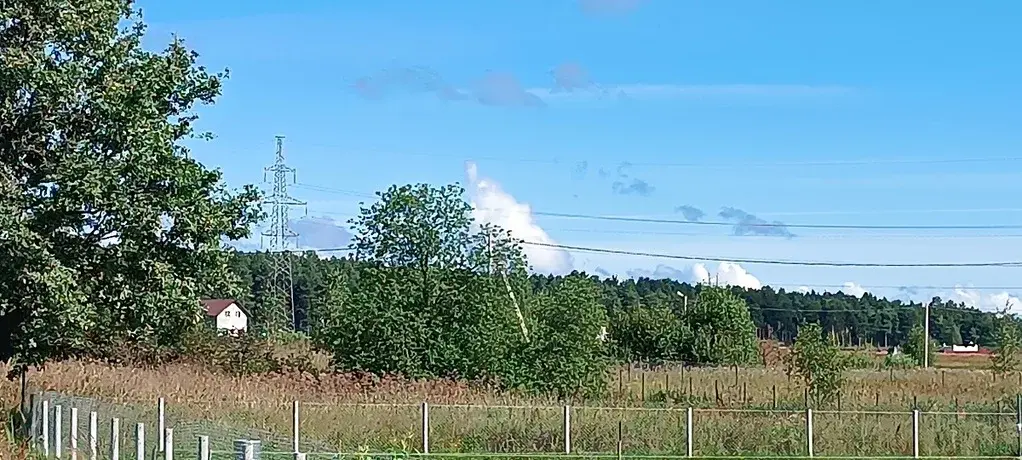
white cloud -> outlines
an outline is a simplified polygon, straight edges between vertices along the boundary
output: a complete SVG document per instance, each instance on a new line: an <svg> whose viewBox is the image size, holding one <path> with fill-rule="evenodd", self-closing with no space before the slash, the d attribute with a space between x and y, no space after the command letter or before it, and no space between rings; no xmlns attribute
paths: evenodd
<svg viewBox="0 0 1022 460"><path fill-rule="evenodd" d="M1012 313L1019 313L1022 309L1022 305L1019 298L1006 292L994 293L985 293L966 287L957 287L951 292L939 292L935 294L945 300L951 300L957 302L967 304L965 305L987 311L995 311L1003 309L1007 305Z"/></svg>
<svg viewBox="0 0 1022 460"><path fill-rule="evenodd" d="M697 263L692 266L693 281L701 283L718 283L722 285L737 286L753 289L758 289L762 288L762 284L759 279L748 272L739 264L728 262L721 262L718 266L716 273L711 273L703 263Z"/></svg>
<svg viewBox="0 0 1022 460"><path fill-rule="evenodd" d="M550 244L557 244L534 220L530 206L524 203L520 203L511 195L501 189L500 185L491 179L479 176L476 164L472 162L466 162L467 189L473 208L473 216L477 222L493 224L510 231L515 238L531 242ZM572 270L574 262L570 253L559 249L526 245L524 249L530 263L537 271L557 274L566 273Z"/></svg>
<svg viewBox="0 0 1022 460"><path fill-rule="evenodd" d="M856 283L852 282L845 282L840 290L842 293L856 297L862 297L867 291L864 287Z"/></svg>

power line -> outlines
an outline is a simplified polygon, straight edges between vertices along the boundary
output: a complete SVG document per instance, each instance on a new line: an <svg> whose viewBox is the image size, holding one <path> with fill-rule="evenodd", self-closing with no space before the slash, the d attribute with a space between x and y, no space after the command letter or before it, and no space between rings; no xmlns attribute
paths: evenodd
<svg viewBox="0 0 1022 460"><path fill-rule="evenodd" d="M960 290L991 291L1022 291L1022 286L1013 286L1009 285L1001 286L968 286L958 285L950 286L928 285L867 285L869 286L859 286L868 291L872 289L904 289L927 290ZM842 284L813 284L783 283L786 285L793 285L812 289L816 288L829 289L849 289L849 286ZM764 285L776 285L779 283L768 283L764 282Z"/></svg>
<svg viewBox="0 0 1022 460"><path fill-rule="evenodd" d="M1022 291L1022 285L984 285L978 286L956 285L876 285L871 284L859 287L869 292L880 289L944 291L949 290L990 291ZM763 282L763 286L778 289L784 289L790 292L796 291L800 288L819 289L834 289L843 290L852 288L845 284L818 284L786 282ZM353 252L355 248L350 246L348 247L290 249L286 252L296 253L315 252ZM639 278L659 279L660 278L644 277ZM784 286L798 286L795 288L788 288ZM688 284L694 283L681 281Z"/></svg>
<svg viewBox="0 0 1022 460"><path fill-rule="evenodd" d="M525 241L520 242L524 245L571 251L672 259L701 262L724 262L744 264L832 267L908 268L960 268L983 267L1022 267L1022 261L997 262L955 263L888 263L813 261L797 260L742 258L735 258L707 256L682 255L588 247ZM346 252L354 250L353 246L332 248L309 249L306 251L331 252Z"/></svg>
<svg viewBox="0 0 1022 460"><path fill-rule="evenodd" d="M533 214L542 216L579 219L627 222L688 225L740 227L747 228L830 229L915 230L989 230L1022 229L1022 225L1014 224L970 225L856 225L834 224L795 224L759 222L753 223L722 221L694 221L674 219L665 219L630 217L608 216L568 213L533 211Z"/></svg>
<svg viewBox="0 0 1022 460"><path fill-rule="evenodd" d="M936 158L931 157L914 157L892 158L891 157L823 160L763 161L748 161L743 158L732 158L728 161L700 162L653 162L633 161L621 162L610 167L632 166L639 167L672 167L714 169L731 169L737 166L742 168L757 167L809 167L896 165L1001 163L1022 161L1022 156L978 157ZM583 158L534 158L503 156L474 156L470 158L460 155L448 155L431 152L427 153L411 152L371 152L373 156L388 155L406 157L419 157L432 159L443 158L464 161L488 161L512 163L544 164L574 166L589 162ZM342 150L341 146L331 146L320 144L302 144L307 149Z"/></svg>
<svg viewBox="0 0 1022 460"><path fill-rule="evenodd" d="M739 226L746 229L764 228L785 229L833 229L856 230L1022 230L1022 224L953 225L879 225L857 224L801 224L797 223L761 222L752 223L728 221L697 221L693 220L600 215L539 211L533 210L531 214L539 216L574 219L622 222L725 227L734 227ZM300 187L322 192L343 194L357 197L375 199L375 195L352 190L337 189L330 187L307 184L298 184ZM475 208L481 210L500 211L504 208Z"/></svg>
<svg viewBox="0 0 1022 460"><path fill-rule="evenodd" d="M801 240L808 239L850 239L854 240L865 239L889 239L893 238L922 239L995 239L1022 238L1022 233L965 234L928 234L906 233L857 233L818 233L800 234L797 238ZM777 236L750 234L735 235L730 233L726 234L684 231L628 230L589 228L569 228L543 225L544 230L560 232L602 234L664 236L681 236L728 239L743 238L777 239ZM318 209L309 209L310 213L337 216L344 218L356 218L357 215L347 212L341 212Z"/></svg>
<svg viewBox="0 0 1022 460"><path fill-rule="evenodd" d="M880 239L897 238L928 239L972 239L995 238L1022 238L1022 233L1010 234L998 233L994 234L940 235L914 234L906 233L900 234L878 233L855 233L851 234L825 233L823 234L814 234L798 235L798 239L869 239L876 238ZM676 236L709 237L717 237L730 239L735 238L764 238L777 239L777 236L753 235L716 234L694 232L682 232L635 230L617 230L549 227L544 225L544 230L551 231L578 233L611 234L639 235Z"/></svg>
<svg viewBox="0 0 1022 460"><path fill-rule="evenodd" d="M573 251L670 259L693 261L714 262L724 262L748 264L831 267L841 267L906 268L911 267L915 268L984 267L1017 267L1022 266L1022 261L1002 262L956 263L876 263L854 262L807 261L772 259L735 258L683 255L609 249L536 242L523 241L522 244L531 246L552 248Z"/></svg>

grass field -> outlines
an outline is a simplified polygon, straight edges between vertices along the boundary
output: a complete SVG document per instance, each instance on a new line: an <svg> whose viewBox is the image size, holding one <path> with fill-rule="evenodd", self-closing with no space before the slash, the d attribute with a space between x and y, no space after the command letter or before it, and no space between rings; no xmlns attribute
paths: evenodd
<svg viewBox="0 0 1022 460"><path fill-rule="evenodd" d="M563 403L549 399L504 394L453 382L360 381L343 375L238 377L212 374L196 366L172 365L155 371L71 362L57 364L31 376L32 387L74 396L53 399L84 412L95 410L106 420L115 416L122 419L122 443L132 442L135 422L146 423L152 440L157 398L166 397L168 426L175 428L176 447L194 453L195 435L210 435L215 449L227 450L235 438L252 437L263 439L265 450L290 450L292 400L300 400L303 450L339 452L417 451L421 445L420 402L429 401L431 452L490 453L555 453L563 451ZM624 454L684 455L686 447L686 409L689 405L698 409L693 416L695 452L701 455L804 455L806 442L803 390L776 368L722 369L676 368L645 371L625 368L612 375L609 398L600 401L571 401L573 451L615 453L620 439ZM912 451L912 406L917 405L924 413L920 421L921 455L1017 456L1019 439L1015 426L1015 402L1022 376L996 377L990 372L970 368L984 365L958 356L939 360L937 365L952 364L957 368L901 371L851 371L838 406L814 409L815 455L908 456ZM5 399L15 394L10 382L2 389Z"/></svg>

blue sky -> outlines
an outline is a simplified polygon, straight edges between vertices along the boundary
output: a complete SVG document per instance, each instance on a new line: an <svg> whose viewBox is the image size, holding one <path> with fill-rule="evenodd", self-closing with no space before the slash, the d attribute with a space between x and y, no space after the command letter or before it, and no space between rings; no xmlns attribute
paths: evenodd
<svg viewBox="0 0 1022 460"><path fill-rule="evenodd" d="M869 262L966 262L1022 260L1022 230L878 230L790 229L797 236L735 236L728 227L588 221L530 215L530 211L685 219L678 206L698 207L712 221L725 206L788 224L886 225L1022 225L1022 62L1018 58L1022 2L996 1L968 4L956 1L862 3L857 1L524 0L331 2L327 0L140 2L150 29L149 46L160 47L176 32L214 69L229 68L231 76L217 105L202 110L201 127L217 133L217 140L194 146L195 157L222 170L231 186L262 182L262 168L272 162L274 135L283 134L289 163L299 170L295 195L309 201L309 219L297 224L311 247L337 242L344 234L323 224L353 215L361 196L397 182L466 183L477 203L508 208L488 215L526 236L571 245L702 256ZM570 257L535 248L531 254L539 269L575 268L624 276L657 273L685 279L720 270L722 281L820 289L849 282L888 297L909 295L890 286L1018 286L1022 268L822 268L743 264L739 267L650 258L572 253ZM993 307L1015 291L1000 289L913 289L916 299L938 294ZM475 182L467 174L466 161L475 164Z"/></svg>

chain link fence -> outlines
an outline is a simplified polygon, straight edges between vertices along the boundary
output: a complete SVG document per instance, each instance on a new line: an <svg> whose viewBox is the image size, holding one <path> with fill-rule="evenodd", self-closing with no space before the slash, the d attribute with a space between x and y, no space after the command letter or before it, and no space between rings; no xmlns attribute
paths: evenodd
<svg viewBox="0 0 1022 460"><path fill-rule="evenodd" d="M806 456L854 458L899 457L1022 458L1022 432L1018 407L1012 412L832 411L664 407L656 408L572 406L513 406L432 404L337 404L285 401L140 401L81 397L53 392L36 393L32 400L31 430L34 448L52 457L90 459L94 445L97 458L111 458L116 448L119 459L166 459L161 440L161 427L171 430L174 459L199 459L199 437L207 437L209 459L234 458L237 440L259 440L260 459L292 458L296 449L311 458L442 457L529 458L569 456L651 458L695 457L740 458L771 457L801 458Z"/></svg>

